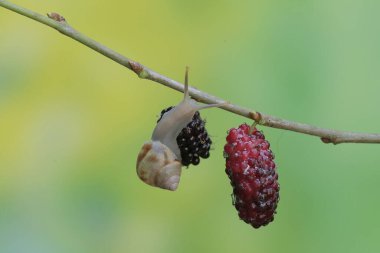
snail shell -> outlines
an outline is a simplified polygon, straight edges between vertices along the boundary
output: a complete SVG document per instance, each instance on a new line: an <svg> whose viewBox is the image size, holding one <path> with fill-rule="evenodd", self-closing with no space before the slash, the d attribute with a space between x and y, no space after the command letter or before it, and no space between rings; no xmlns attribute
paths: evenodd
<svg viewBox="0 0 380 253"><path fill-rule="evenodd" d="M177 160L175 154L165 145L158 141L149 141L144 144L138 156L137 161L137 173L140 179L149 185L154 186L173 191L177 189L179 183L181 172L181 168L182 164Z"/></svg>

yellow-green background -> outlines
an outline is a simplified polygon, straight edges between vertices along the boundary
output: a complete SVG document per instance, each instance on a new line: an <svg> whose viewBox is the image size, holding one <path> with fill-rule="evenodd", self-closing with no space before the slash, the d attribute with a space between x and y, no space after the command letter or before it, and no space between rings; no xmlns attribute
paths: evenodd
<svg viewBox="0 0 380 253"><path fill-rule="evenodd" d="M135 160L141 146L150 136L160 110L179 101L181 94L152 82L138 79L133 73L89 49L49 28L4 9L0 9L0 253L194 252L380 252L380 189L380 145L360 144L324 145L318 138L262 127L276 155L281 187L281 197L275 221L266 227L256 230L239 220L231 201L231 188L225 172L222 151L227 129L247 121L243 118L215 108L202 112L214 141L211 157L197 166L184 170L179 188L175 193L152 188L140 182L135 173ZM190 82L194 86L238 104L281 117L329 128L380 133L379 101L380 89L380 2L375 0L349 1L338 0L216 1L191 0L130 1L102 0L80 1L69 0L33 1L20 0L14 2L42 13L58 11L77 29L116 50L176 80L182 81L186 64L191 67Z"/></svg>

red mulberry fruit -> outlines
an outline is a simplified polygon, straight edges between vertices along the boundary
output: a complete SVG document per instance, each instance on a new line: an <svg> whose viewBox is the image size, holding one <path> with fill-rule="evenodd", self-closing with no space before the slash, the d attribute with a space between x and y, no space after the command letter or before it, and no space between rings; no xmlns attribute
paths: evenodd
<svg viewBox="0 0 380 253"><path fill-rule="evenodd" d="M197 111L194 115L191 122L184 128L182 130L176 139L178 146L180 150L182 161L181 161L184 166L189 166L190 164L197 165L200 163L200 158L206 159L211 155L209 153L212 142L209 136L205 127L205 121L200 117L200 113ZM174 107L170 107L161 111L161 115L157 122L158 123L166 112L170 111Z"/></svg>
<svg viewBox="0 0 380 253"><path fill-rule="evenodd" d="M274 155L270 149L270 146L263 133L255 128L251 130L250 126L246 124L242 124L237 128L230 129L226 138L227 143L224 147L224 155L226 159L226 173L231 181L233 189L233 203L238 212L239 217L244 221L256 228L264 226L273 221L279 199L279 192L278 175L276 171L276 166L274 162Z"/></svg>

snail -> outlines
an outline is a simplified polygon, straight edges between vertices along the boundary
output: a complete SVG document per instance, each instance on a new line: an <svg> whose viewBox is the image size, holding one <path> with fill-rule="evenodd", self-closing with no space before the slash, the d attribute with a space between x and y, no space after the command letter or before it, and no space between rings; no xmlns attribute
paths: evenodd
<svg viewBox="0 0 380 253"><path fill-rule="evenodd" d="M177 189L180 179L182 163L181 162L181 154L176 139L183 128L186 127L189 122L191 122L194 115L198 110L225 105L225 103L204 105L198 103L194 100L190 98L188 87L188 66L185 73L185 86L183 99L179 104L163 115L161 120L157 124L152 134L151 141L145 142L138 155L136 167L137 173L140 179L146 183L152 186L173 191Z"/></svg>

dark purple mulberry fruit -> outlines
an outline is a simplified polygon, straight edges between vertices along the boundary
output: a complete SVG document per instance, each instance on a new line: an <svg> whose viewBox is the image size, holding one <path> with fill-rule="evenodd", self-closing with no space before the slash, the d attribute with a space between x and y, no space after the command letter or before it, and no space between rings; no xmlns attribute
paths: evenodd
<svg viewBox="0 0 380 253"><path fill-rule="evenodd" d="M201 117L199 112L197 111L194 115L191 122L184 128L182 130L176 139L178 146L180 150L182 161L181 161L184 166L189 166L190 164L197 165L200 163L201 158L207 159L210 155L210 149L212 142L209 136L205 127L205 121ZM170 111L174 107L170 107L161 111L161 115L157 122L158 123L166 112Z"/></svg>
<svg viewBox="0 0 380 253"><path fill-rule="evenodd" d="M255 128L251 131L250 126L246 124L242 124L237 128L230 129L226 138L227 143L224 147L224 155L226 159L226 173L231 181L233 189L233 202L240 218L255 228L259 228L260 226L264 226L273 221L279 199L279 189L278 176L274 161L274 155L270 149L270 146L263 133Z"/></svg>

